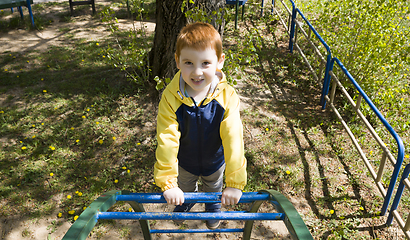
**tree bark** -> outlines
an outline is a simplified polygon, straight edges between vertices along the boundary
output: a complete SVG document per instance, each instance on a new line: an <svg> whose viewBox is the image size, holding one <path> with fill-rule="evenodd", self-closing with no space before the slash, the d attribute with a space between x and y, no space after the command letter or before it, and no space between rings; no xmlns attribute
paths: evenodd
<svg viewBox="0 0 410 240"><path fill-rule="evenodd" d="M172 78L177 71L174 54L176 49L176 40L180 31L189 21L185 15L181 10L184 1L189 2L186 0L156 0L156 26L153 47L149 54L149 63L151 71L150 80L151 83L156 84L153 79L157 76L161 79ZM223 36L225 21L222 16L222 23L218 24L217 17L211 13L215 11L218 12L225 7L225 0L195 0L195 5L189 4L185 7L185 11L193 8L197 6L208 14L212 19L210 23L217 29L219 33Z"/></svg>
<svg viewBox="0 0 410 240"><path fill-rule="evenodd" d="M174 56L176 48L176 39L182 27L186 25L187 21L186 17L181 11L182 4L184 0L156 0L156 26L153 47L150 52L149 58L151 70L151 82L156 75L161 79L168 78L172 78L176 71L176 65Z"/></svg>

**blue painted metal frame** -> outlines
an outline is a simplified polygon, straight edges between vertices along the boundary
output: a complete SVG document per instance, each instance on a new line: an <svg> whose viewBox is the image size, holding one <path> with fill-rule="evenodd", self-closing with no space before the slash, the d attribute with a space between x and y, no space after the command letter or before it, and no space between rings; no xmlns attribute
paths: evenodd
<svg viewBox="0 0 410 240"><path fill-rule="evenodd" d="M400 183L397 190L395 197L393 201L391 209L388 216L387 223L385 224L390 225L391 225L393 220L393 211L397 210L400 200L406 185L405 186L404 180L409 177L410 171L410 163L409 165L408 163L403 172ZM409 215L408 217L410 217Z"/></svg>
<svg viewBox="0 0 410 240"><path fill-rule="evenodd" d="M294 239L314 240L299 214L289 200L280 193L273 190L266 190L259 192L244 192L239 203L252 203L249 211L224 211L219 213L201 212L145 212L142 203L167 203L162 193L132 193L128 191L119 191L113 190L101 196L92 203L80 216L67 232L62 240L85 240L99 219L126 219L139 220L143 234L145 240L152 240L151 233L204 233L227 232L243 232L243 240L251 239L250 238L254 220L282 220L285 224L289 232ZM148 220L212 220L210 219L231 220L246 220L244 228L224 229L155 229L151 230ZM184 193L185 202L206 203L220 202L222 193L197 193ZM125 201L131 205L135 212L108 212L106 211L118 201ZM257 213L260 206L263 201L269 201L276 209L278 213Z"/></svg>
<svg viewBox="0 0 410 240"><path fill-rule="evenodd" d="M337 63L342 71L354 86L359 93L367 103L372 110L383 124L390 133L397 143L398 149L397 159L395 164L394 169L389 185L383 205L381 211L381 215L384 215L386 212L394 190L401 167L403 163L404 157L404 145L402 140L383 116L377 108L368 97L366 94L355 80L339 59L335 57L332 60L330 66L330 70L333 70L334 63ZM330 77L329 82L330 84Z"/></svg>
<svg viewBox="0 0 410 240"><path fill-rule="evenodd" d="M316 36L325 48L327 52L326 64L325 73L323 81L323 85L321 98L320 103L322 106L322 108L324 111L326 104L325 96L328 94L329 90L330 80L330 72L332 56L330 47L328 45L313 26L304 15L300 9L296 8L296 12L298 13ZM295 31L295 26L294 28L293 24L297 24L292 22L292 27L293 31ZM296 13L294 17L292 15L292 19L296 19ZM293 45L293 41L289 43ZM292 51L291 47L289 47L291 51L292 53ZM294 33L293 34L291 33L294 37Z"/></svg>
<svg viewBox="0 0 410 240"><path fill-rule="evenodd" d="M263 16L264 1L265 0L262 0L261 3L261 16ZM275 5L275 0L272 0L272 6L271 13L273 13L273 8Z"/></svg>
<svg viewBox="0 0 410 240"><path fill-rule="evenodd" d="M296 22L297 14L299 14L312 31L316 36L325 48L327 52L326 62L325 75L323 81L322 93L320 103L322 105L322 109L324 110L326 105L326 101L325 97L328 93L329 92L330 80L330 71L332 56L330 47L328 45L305 16L304 15L300 9L296 8L295 4L292 0L288 0L291 2L292 6L291 25L289 43L289 50L292 54L293 53L293 49L295 33L296 29Z"/></svg>
<svg viewBox="0 0 410 240"><path fill-rule="evenodd" d="M242 20L243 20L245 8L245 5L248 0L226 0L226 5L235 5L235 29L237 29L238 19L238 10L239 6L242 6Z"/></svg>
<svg viewBox="0 0 410 240"><path fill-rule="evenodd" d="M0 9L7 8L11 5L11 12L14 13L13 7L17 7L18 10L22 19L24 19L23 11L22 10L22 6L26 6L29 12L29 13L33 28L35 27L35 25L32 11L31 4L34 2L31 0L25 0L25 1L16 1L4 4L3 7L1 6L0 4ZM23 2L24 2L26 3L24 4ZM4 7L4 6L8 6L6 7Z"/></svg>

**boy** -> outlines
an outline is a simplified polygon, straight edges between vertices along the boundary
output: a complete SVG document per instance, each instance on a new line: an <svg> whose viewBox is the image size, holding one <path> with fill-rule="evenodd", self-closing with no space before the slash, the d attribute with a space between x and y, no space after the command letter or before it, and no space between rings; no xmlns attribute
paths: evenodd
<svg viewBox="0 0 410 240"><path fill-rule="evenodd" d="M201 177L204 192L221 192L223 184L223 174L225 170L226 184L226 189L222 192L221 205L229 205L238 203L242 194L242 190L246 184L246 161L244 154L243 134L239 111L239 99L234 89L228 84L221 70L226 56L222 52L222 42L219 34L212 25L205 23L194 23L186 26L182 29L177 39L175 58L179 71L164 91L159 106L157 121L157 134L158 146L156 152L157 161L154 166L154 176L156 184L160 187L168 204L177 205L173 212L188 212L194 205L184 203L184 192L193 192L198 191L197 180ZM220 212L220 203L207 203L204 208L208 212ZM219 227L219 220L210 220L205 222L208 228L213 229Z"/></svg>

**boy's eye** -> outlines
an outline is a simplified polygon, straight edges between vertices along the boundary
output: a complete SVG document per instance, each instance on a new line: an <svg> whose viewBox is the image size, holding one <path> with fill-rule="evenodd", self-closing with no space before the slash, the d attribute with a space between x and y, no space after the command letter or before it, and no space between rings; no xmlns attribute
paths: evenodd
<svg viewBox="0 0 410 240"><path fill-rule="evenodd" d="M205 62L202 64L207 65L211 64L209 63L211 62Z"/></svg>
<svg viewBox="0 0 410 240"><path fill-rule="evenodd" d="M192 65L192 62L186 61L185 64L188 65Z"/></svg>

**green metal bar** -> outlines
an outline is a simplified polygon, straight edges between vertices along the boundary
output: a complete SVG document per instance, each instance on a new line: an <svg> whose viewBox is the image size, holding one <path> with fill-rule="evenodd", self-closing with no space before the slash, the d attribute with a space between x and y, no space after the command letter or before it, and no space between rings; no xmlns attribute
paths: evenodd
<svg viewBox="0 0 410 240"><path fill-rule="evenodd" d="M253 226L254 221L253 220L249 220L245 222L243 236L243 240L249 240L251 236L251 233ZM250 210L248 211L251 213L256 213L259 209L260 205L265 201L260 200L262 201L254 201L252 205Z"/></svg>
<svg viewBox="0 0 410 240"><path fill-rule="evenodd" d="M143 233L144 239L145 240L152 240L151 232L150 227L149 220L139 220L140 225ZM127 201L128 204L133 208L135 212L145 212L145 210L142 204L135 201ZM122 194L129 194L133 192L127 191L122 191Z"/></svg>
<svg viewBox="0 0 410 240"><path fill-rule="evenodd" d="M286 216L284 222L293 239L310 240L314 240L303 220L291 202L281 193L274 190L264 190L260 192L268 193L272 196L272 200L279 204L274 206L277 207L277 211L285 214Z"/></svg>
<svg viewBox="0 0 410 240"><path fill-rule="evenodd" d="M97 222L97 216L98 212L103 212L107 211L110 207L116 203L116 196L121 194L121 191L114 190L110 191L99 197L92 203L90 205L79 217L69 229L65 235L61 240L85 240Z"/></svg>

